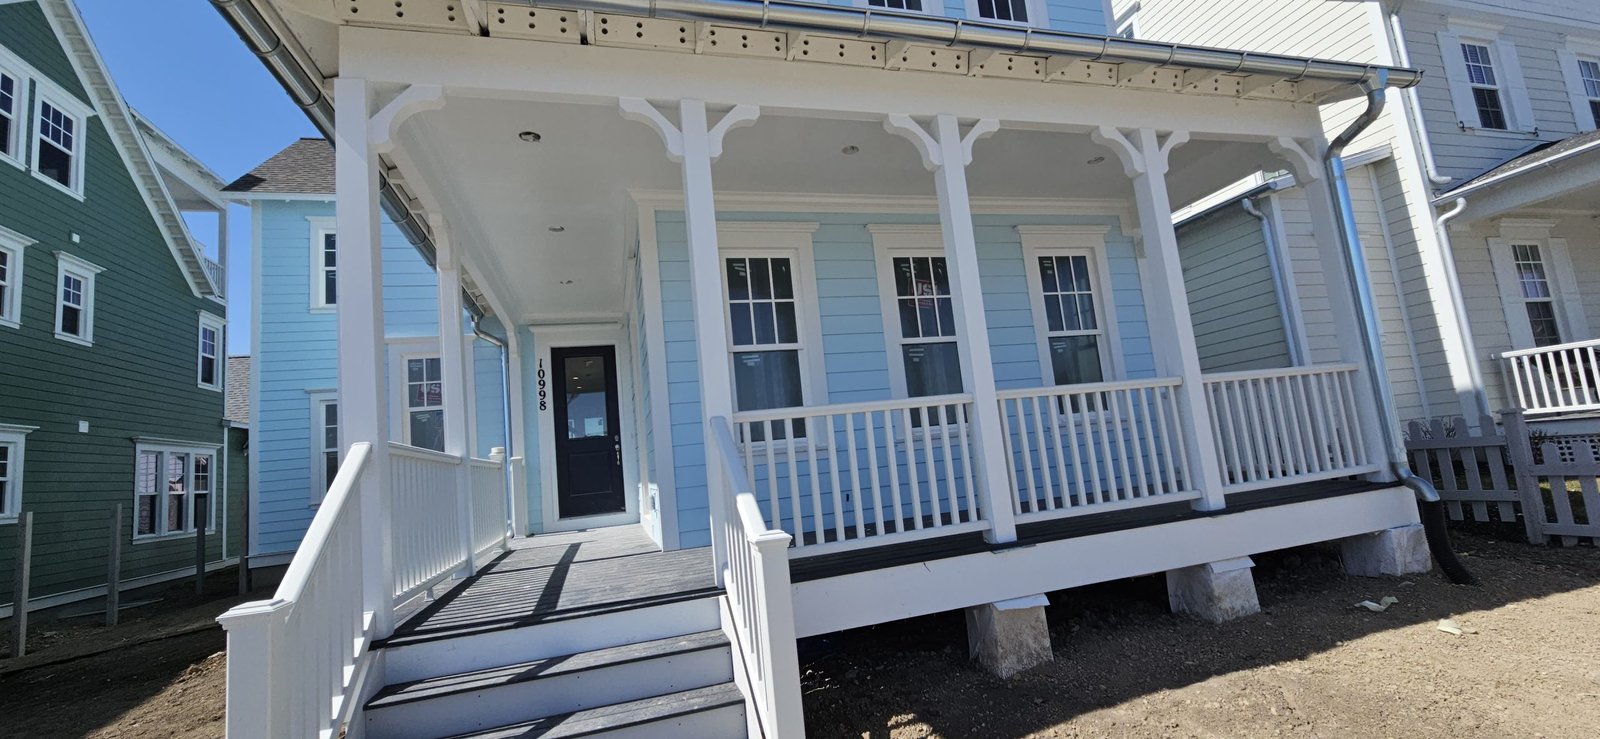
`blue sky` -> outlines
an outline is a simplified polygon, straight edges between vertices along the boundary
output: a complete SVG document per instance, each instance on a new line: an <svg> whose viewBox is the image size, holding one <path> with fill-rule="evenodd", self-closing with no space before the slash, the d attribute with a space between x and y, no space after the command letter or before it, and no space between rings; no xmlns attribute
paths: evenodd
<svg viewBox="0 0 1600 739"><path fill-rule="evenodd" d="M91 35L126 101L227 182L240 175L299 137L319 134L215 9L204 0L76 0ZM249 312L251 303L249 274L250 222L248 210L235 206L230 212L229 337L229 354L250 353ZM214 246L215 221L190 223L199 239Z"/></svg>

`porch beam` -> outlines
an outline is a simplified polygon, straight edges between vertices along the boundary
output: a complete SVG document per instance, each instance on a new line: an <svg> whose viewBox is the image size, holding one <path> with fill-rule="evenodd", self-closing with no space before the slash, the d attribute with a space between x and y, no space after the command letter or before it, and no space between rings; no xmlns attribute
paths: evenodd
<svg viewBox="0 0 1600 739"><path fill-rule="evenodd" d="M334 81L336 101L335 140L337 256L340 272L340 292L337 311L338 356L337 373L340 449L348 449L357 441L371 444L371 460L360 479L363 608L374 613L374 638L386 637L393 631L393 558L387 484L389 431L384 364L384 338L379 218L378 157L369 142L372 97L368 82L360 78L347 76Z"/></svg>
<svg viewBox="0 0 1600 739"><path fill-rule="evenodd" d="M921 154L925 167L934 173L943 241L959 329L966 350L960 353L963 386L973 397L973 465L981 486L984 512L990 524L984 537L993 544L1017 540L1013 503L1015 494L1005 464L1003 420L1000 415L978 263L968 186L965 174L975 142L998 131L998 121L980 118L963 137L958 118L951 113L934 116L932 134L907 115L890 115L885 121L885 129L909 139Z"/></svg>
<svg viewBox="0 0 1600 739"><path fill-rule="evenodd" d="M468 409L467 374L462 328L464 312L460 276L460 260L445 220L438 214L430 214L428 220L433 233L436 252L438 331L443 399L444 452L461 459L454 476L464 558L461 576L468 576L476 570L472 524L473 520L470 472L471 452L467 421L470 414Z"/></svg>
<svg viewBox="0 0 1600 739"><path fill-rule="evenodd" d="M1122 130L1102 126L1091 137L1117 154L1133 184L1137 213L1151 283L1145 291L1148 319L1158 372L1164 376L1182 378L1178 401L1181 426L1188 432L1182 436L1190 463L1191 486L1197 483L1202 495L1193 505L1199 510L1216 510L1225 507L1221 469L1217 454L1217 441L1213 436L1187 292L1181 265L1166 179L1171 151L1189 139L1187 131L1172 131L1163 138L1153 129Z"/></svg>

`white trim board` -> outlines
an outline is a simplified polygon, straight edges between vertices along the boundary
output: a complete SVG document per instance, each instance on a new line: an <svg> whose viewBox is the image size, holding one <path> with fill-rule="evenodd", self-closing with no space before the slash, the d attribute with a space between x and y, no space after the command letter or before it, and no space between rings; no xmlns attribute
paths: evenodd
<svg viewBox="0 0 1600 739"><path fill-rule="evenodd" d="M858 195L826 193L774 193L717 190L716 202L719 215L733 212L838 213L904 213L937 215L939 210L936 198L920 196ZM974 197L969 199L973 215L1074 216L1113 216L1119 218L1119 231L1126 235L1138 235L1138 220L1133 200L1074 198L1008 198ZM640 208L642 230L646 213L661 210L681 210L684 206L681 192L669 190L629 189L629 196Z"/></svg>

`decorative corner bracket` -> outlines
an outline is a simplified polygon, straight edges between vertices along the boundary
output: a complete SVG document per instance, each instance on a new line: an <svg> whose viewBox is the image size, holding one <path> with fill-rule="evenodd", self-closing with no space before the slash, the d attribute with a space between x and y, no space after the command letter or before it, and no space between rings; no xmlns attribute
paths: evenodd
<svg viewBox="0 0 1600 739"><path fill-rule="evenodd" d="M1309 140L1300 140L1288 137L1279 137L1268 143L1268 148L1289 164L1290 170L1298 183L1308 183L1321 177L1320 158L1314 154L1318 149L1315 143Z"/></svg>
<svg viewBox="0 0 1600 739"><path fill-rule="evenodd" d="M1118 157L1128 177L1136 177L1143 174L1163 175L1167 172L1170 154L1173 149L1189 141L1191 135L1186 131L1172 131L1162 140L1154 129L1132 129L1133 139L1120 129L1108 126L1101 126L1090 134L1095 142L1112 150Z"/></svg>
<svg viewBox="0 0 1600 739"><path fill-rule="evenodd" d="M924 167L929 171L936 171L943 163L940 149L937 143L920 124L906 114L890 114L884 120L884 127L887 132L900 136L908 140L914 145L922 160Z"/></svg>
<svg viewBox="0 0 1600 739"><path fill-rule="evenodd" d="M891 114L884 119L884 127L887 132L906 138L915 146L927 170L935 171L946 163L943 141L946 136L959 137L958 145L963 166L971 164L973 157L973 148L976 142L993 134L1001 128L998 119L978 119L965 135L961 135L955 116L948 114L941 114L935 118L934 124L939 135L938 140L908 114Z"/></svg>
<svg viewBox="0 0 1600 739"><path fill-rule="evenodd" d="M381 154L391 153L397 145L395 139L402 124L413 115L424 111L441 109L445 103L445 95L442 86L421 84L409 86L383 107L369 119L369 141L372 149Z"/></svg>
<svg viewBox="0 0 1600 739"><path fill-rule="evenodd" d="M619 107L624 118L648 125L661 136L671 161L682 162L684 150L682 130L667 119L655 105L646 100L638 98L620 98ZM733 130L755 124L761 112L757 105L739 104L730 109L721 119L706 132L708 156L714 161L721 156L726 135ZM681 104L705 106L703 102L695 100L684 100Z"/></svg>

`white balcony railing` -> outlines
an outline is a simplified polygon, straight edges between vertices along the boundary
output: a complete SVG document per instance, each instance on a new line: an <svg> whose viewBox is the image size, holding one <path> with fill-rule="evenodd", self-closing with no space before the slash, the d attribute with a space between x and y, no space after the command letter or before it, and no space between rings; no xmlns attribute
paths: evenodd
<svg viewBox="0 0 1600 739"><path fill-rule="evenodd" d="M1225 493L1350 476L1376 471L1380 466L1370 459L1355 388L1359 367L1353 363L1205 375L1205 386L1212 432L1215 436L1218 461L1222 469Z"/></svg>
<svg viewBox="0 0 1600 739"><path fill-rule="evenodd" d="M225 268L219 262L206 258L202 257L202 266L215 288L218 296L225 296L227 291Z"/></svg>
<svg viewBox="0 0 1600 739"><path fill-rule="evenodd" d="M972 435L969 429L973 399L967 394L876 402L735 413L733 424L747 479L766 514L766 525L791 533L796 557L884 544L907 539L984 529L973 465Z"/></svg>
<svg viewBox="0 0 1600 739"><path fill-rule="evenodd" d="M1197 498L1200 494L1187 456L1176 394L1182 380L1165 378L1002 391L998 394L1005 434L1008 468L1013 490L1012 503L1019 522L1095 512L1116 508Z"/></svg>
<svg viewBox="0 0 1600 739"><path fill-rule="evenodd" d="M1509 397L1529 416L1595 411L1600 409L1600 339L1503 352L1500 357L1503 362Z"/></svg>

